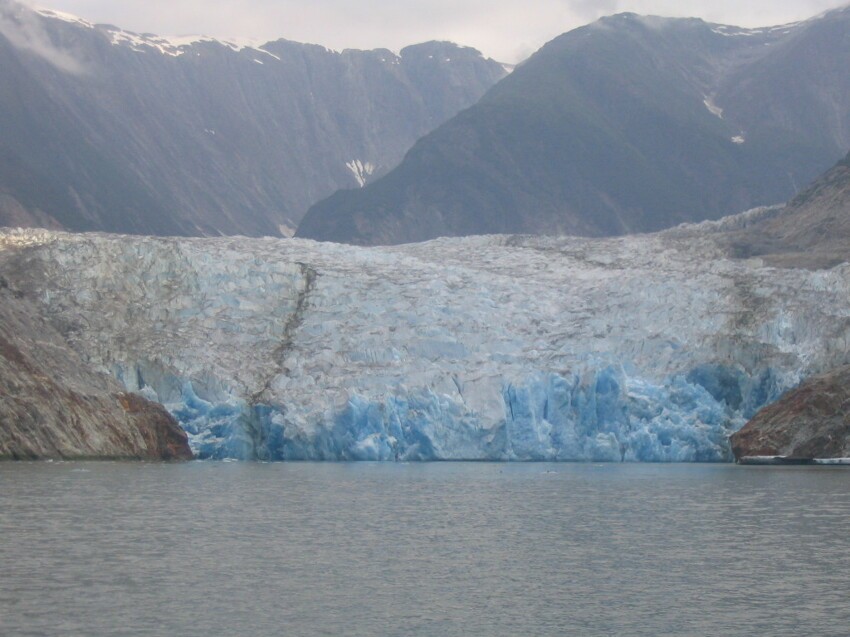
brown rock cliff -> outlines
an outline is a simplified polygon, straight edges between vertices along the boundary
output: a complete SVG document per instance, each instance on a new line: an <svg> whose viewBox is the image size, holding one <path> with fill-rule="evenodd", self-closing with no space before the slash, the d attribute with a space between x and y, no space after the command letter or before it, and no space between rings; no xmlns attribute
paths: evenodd
<svg viewBox="0 0 850 637"><path fill-rule="evenodd" d="M61 334L39 314L31 303L0 279L0 459L66 459L103 458L184 460L193 457L185 433L163 407L136 395L126 393L116 380L92 369L69 347Z"/></svg>
<svg viewBox="0 0 850 637"><path fill-rule="evenodd" d="M850 457L850 365L807 380L797 388L788 392L779 400L763 409L740 431L732 436L730 441L736 460L746 456L782 456L798 458L829 458Z"/></svg>

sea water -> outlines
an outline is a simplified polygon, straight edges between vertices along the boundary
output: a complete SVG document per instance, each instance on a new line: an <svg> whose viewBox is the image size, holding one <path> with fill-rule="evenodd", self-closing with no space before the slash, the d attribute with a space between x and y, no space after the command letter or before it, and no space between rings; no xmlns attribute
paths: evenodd
<svg viewBox="0 0 850 637"><path fill-rule="evenodd" d="M103 463L0 463L0 635L126 636L291 635L401 636L788 635L847 635L850 631L850 472L846 468L709 465L414 463L290 464L198 462L183 464Z"/></svg>

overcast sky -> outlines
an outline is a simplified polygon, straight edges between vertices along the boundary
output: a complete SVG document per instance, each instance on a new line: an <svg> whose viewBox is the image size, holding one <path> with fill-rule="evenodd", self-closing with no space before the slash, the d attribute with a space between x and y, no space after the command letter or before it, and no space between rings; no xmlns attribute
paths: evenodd
<svg viewBox="0 0 850 637"><path fill-rule="evenodd" d="M473 46L499 61L516 62L526 57L547 41L559 34L608 14L625 11L670 16L698 16L710 21L745 26L766 26L804 19L838 6L847 5L847 0L40 0L26 0L29 4L69 12L94 22L110 23L132 31L172 35L202 34L215 36L248 38L266 41L282 37L301 42L319 43L334 49L383 47L397 50L408 44L437 39Z"/></svg>

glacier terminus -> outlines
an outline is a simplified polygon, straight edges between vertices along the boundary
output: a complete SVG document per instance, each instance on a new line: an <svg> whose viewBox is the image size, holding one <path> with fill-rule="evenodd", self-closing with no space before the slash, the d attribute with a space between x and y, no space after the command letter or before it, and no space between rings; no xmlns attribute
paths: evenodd
<svg viewBox="0 0 850 637"><path fill-rule="evenodd" d="M295 239L175 239L27 230L0 230L5 277L35 300L87 363L120 379L127 389L165 405L188 433L197 458L275 460L398 460L625 461L678 462L731 460L728 437L759 409L810 374L847 362L850 331L850 264L821 271L767 267L761 260L730 258L714 238L726 225L744 222L734 218L654 234L611 239L487 236L381 248L363 248Z"/></svg>

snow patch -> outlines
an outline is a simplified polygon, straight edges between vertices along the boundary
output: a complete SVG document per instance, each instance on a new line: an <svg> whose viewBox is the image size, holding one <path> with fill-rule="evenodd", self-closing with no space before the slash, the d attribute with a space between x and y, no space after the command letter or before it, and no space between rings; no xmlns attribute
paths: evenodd
<svg viewBox="0 0 850 637"><path fill-rule="evenodd" d="M95 25L88 21L72 14L45 8L36 8L35 11L40 15L47 18L55 19L70 23L77 24L91 29L95 28Z"/></svg>
<svg viewBox="0 0 850 637"><path fill-rule="evenodd" d="M711 97L706 97L703 103L710 113L719 118L723 120L723 108L716 105Z"/></svg>
<svg viewBox="0 0 850 637"><path fill-rule="evenodd" d="M731 138L731 141L736 144L740 145L745 143L746 141L745 137L743 135L739 135Z"/></svg>
<svg viewBox="0 0 850 637"><path fill-rule="evenodd" d="M297 229L297 224L287 223L278 224L278 229L282 237L290 238L294 237L295 233Z"/></svg>
<svg viewBox="0 0 850 637"><path fill-rule="evenodd" d="M365 186L369 177L376 171L376 166L370 162L363 162L360 160L354 160L346 162L346 166L352 173L361 188Z"/></svg>
<svg viewBox="0 0 850 637"><path fill-rule="evenodd" d="M743 37L786 35L791 33L804 22L794 22L790 23L771 27L751 28L745 28L729 25L713 25L711 31L716 34L728 37Z"/></svg>
<svg viewBox="0 0 850 637"><path fill-rule="evenodd" d="M258 48L254 50L256 50L265 54L270 57L271 57L277 61L281 61L280 57L262 48Z"/></svg>
<svg viewBox="0 0 850 637"><path fill-rule="evenodd" d="M156 51L164 55L175 57L183 55L195 45L204 44L213 44L227 48L236 53L245 50L266 55L280 62L280 57L264 49L262 44L249 40L230 38L224 40L202 35L193 35L168 37L151 34L141 34L111 27L97 27L106 31L112 44L118 46L128 46L132 51L141 52Z"/></svg>

